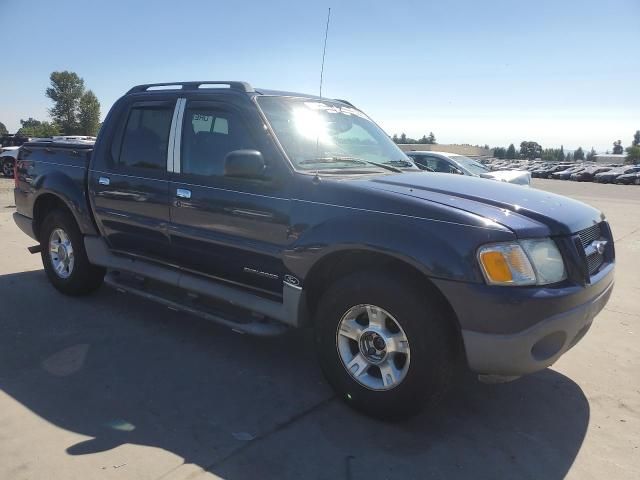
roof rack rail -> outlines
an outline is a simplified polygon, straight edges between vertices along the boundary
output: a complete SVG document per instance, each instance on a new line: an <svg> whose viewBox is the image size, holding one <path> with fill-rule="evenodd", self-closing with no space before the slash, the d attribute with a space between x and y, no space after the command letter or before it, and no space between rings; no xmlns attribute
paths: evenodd
<svg viewBox="0 0 640 480"><path fill-rule="evenodd" d="M144 92L155 87L175 87L176 90L196 90L205 85L226 85L231 89L241 91L247 93L251 93L255 91L249 83L240 81L191 81L187 82L171 82L159 83L145 84L134 86L126 94Z"/></svg>
<svg viewBox="0 0 640 480"><path fill-rule="evenodd" d="M333 100L338 101L353 107L355 108L355 106L350 102L346 100L342 99L335 99Z"/></svg>

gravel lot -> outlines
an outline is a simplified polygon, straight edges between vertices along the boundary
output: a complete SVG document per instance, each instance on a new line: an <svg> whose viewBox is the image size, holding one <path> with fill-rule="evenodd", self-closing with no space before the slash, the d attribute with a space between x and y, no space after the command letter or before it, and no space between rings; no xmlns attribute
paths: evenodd
<svg viewBox="0 0 640 480"><path fill-rule="evenodd" d="M508 384L484 385L470 378L439 408L404 424L385 424L357 415L337 400L319 372L308 331L296 331L275 339L252 338L105 288L87 298L67 298L57 293L45 280L38 255L30 255L25 248L33 243L12 224L12 181L0 178L0 234L3 254L0 258L0 479L131 479L278 478L375 479L380 478L639 479L640 470L640 187L534 180L535 187L575 197L606 211L617 242L617 283L611 300L583 341L549 369Z"/></svg>

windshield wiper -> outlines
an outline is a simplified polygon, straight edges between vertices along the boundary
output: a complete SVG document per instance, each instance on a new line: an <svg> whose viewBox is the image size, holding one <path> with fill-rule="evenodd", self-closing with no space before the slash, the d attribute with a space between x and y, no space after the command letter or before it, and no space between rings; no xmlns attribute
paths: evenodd
<svg viewBox="0 0 640 480"><path fill-rule="evenodd" d="M382 162L386 165L391 165L403 167L414 167L414 164L409 161L400 159L398 160L391 160L386 162Z"/></svg>
<svg viewBox="0 0 640 480"><path fill-rule="evenodd" d="M341 163L347 163L363 165L367 165L367 164L376 166L380 168L398 173L403 172L400 169L386 164L367 160L358 159L353 157L345 156L332 156L330 157L321 157L310 159L300 161L299 164L318 164Z"/></svg>

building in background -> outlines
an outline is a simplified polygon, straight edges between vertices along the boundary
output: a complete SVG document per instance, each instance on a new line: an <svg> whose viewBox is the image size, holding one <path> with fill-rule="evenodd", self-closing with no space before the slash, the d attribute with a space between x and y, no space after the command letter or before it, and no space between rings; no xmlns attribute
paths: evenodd
<svg viewBox="0 0 640 480"><path fill-rule="evenodd" d="M618 164L625 164L626 154L597 154L594 156L594 160L596 163L609 164L613 163Z"/></svg>
<svg viewBox="0 0 640 480"><path fill-rule="evenodd" d="M493 154L493 149L486 149L482 147L469 145L461 145L453 144L449 145L441 144L397 144L404 152L413 151L435 151L458 154L474 158L490 158Z"/></svg>

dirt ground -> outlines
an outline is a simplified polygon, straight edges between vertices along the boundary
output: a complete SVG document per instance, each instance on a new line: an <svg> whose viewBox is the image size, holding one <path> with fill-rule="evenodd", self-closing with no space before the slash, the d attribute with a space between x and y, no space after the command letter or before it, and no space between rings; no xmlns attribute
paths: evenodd
<svg viewBox="0 0 640 480"><path fill-rule="evenodd" d="M263 339L240 335L218 326L103 287L91 297L71 298L60 295L46 281L38 255L30 255L25 248L33 244L12 222L12 180L0 179L0 384L0 480L45 479L202 479L219 477L229 479L376 479L383 478L422 479L639 479L640 466L640 187L586 184L547 180L534 181L535 187L571 196L602 209L610 220L616 241L617 261L616 284L612 298L584 339L549 369L507 384L485 385L467 377L441 407L404 423L381 423L356 414L335 397L318 369L308 331L295 331L278 338Z"/></svg>

